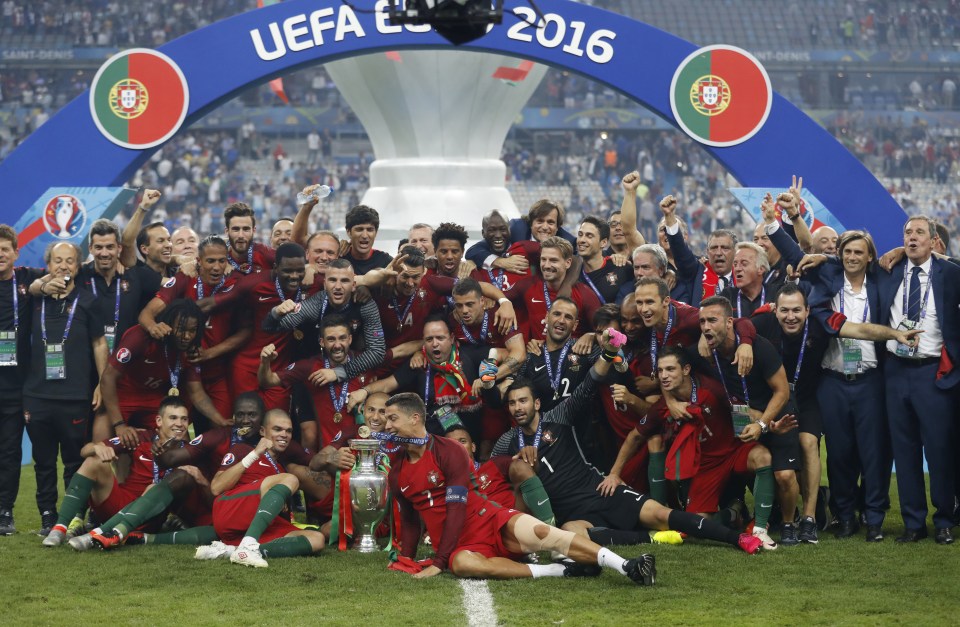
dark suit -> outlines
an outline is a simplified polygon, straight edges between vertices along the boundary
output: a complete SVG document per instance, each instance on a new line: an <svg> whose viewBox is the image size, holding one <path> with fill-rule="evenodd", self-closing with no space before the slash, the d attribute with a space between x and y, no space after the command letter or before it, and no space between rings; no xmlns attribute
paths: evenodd
<svg viewBox="0 0 960 627"><path fill-rule="evenodd" d="M953 416L957 385L960 380L960 369L953 367L960 355L960 268L933 257L930 269L932 295L943 340L942 359L911 360L888 354L886 365L886 399L902 514L907 528L914 530L924 528L927 512L923 466L924 455L929 465L931 500L935 508L933 519L936 528L949 528L952 524L954 501L954 460L955 432ZM895 326L901 321L891 319L890 309L903 282L907 259L895 266L890 274L879 273L880 323Z"/></svg>
<svg viewBox="0 0 960 627"><path fill-rule="evenodd" d="M703 293L703 275L706 268L692 252L683 237L682 231L679 231L671 236L668 232L667 236L676 267L677 281L677 288L688 295L689 300L683 301L692 306L699 308Z"/></svg>
<svg viewBox="0 0 960 627"><path fill-rule="evenodd" d="M882 341L874 344L878 366L850 376L825 368L817 390L817 396L823 415L828 474L835 515L842 521L855 521L858 497L858 479L862 478L863 494L863 510L868 526L881 526L888 508L892 458L886 409L883 370L886 348ZM844 271L835 258L806 274L811 284L807 299L813 315L821 320L828 332L838 333L844 321L833 308L833 299L844 287ZM880 311L878 281L875 273L867 272L866 280L868 315L867 322L880 323ZM850 316L851 301L846 301L848 309L844 312L852 322L860 323L864 319Z"/></svg>

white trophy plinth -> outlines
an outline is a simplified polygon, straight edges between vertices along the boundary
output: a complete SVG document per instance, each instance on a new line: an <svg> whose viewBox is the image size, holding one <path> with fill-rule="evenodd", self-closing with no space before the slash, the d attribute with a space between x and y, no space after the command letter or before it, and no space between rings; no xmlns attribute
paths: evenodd
<svg viewBox="0 0 960 627"><path fill-rule="evenodd" d="M380 53L326 63L327 71L365 128L371 140L376 158L370 169L370 186L361 202L378 210L381 221L380 242L400 240L412 223L453 221L464 226L473 234L479 233L481 217L495 208L511 218L520 215L505 185L506 168L500 157L506 135L547 70L544 66L501 55L453 50ZM493 78L499 68L529 69L520 81Z"/></svg>

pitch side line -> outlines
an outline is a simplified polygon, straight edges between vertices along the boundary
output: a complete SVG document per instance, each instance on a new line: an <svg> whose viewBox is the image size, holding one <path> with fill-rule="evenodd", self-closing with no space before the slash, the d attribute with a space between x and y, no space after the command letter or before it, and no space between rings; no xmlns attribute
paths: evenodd
<svg viewBox="0 0 960 627"><path fill-rule="evenodd" d="M492 596L485 580L460 580L459 584L463 590L463 608L470 627L495 627L499 624Z"/></svg>

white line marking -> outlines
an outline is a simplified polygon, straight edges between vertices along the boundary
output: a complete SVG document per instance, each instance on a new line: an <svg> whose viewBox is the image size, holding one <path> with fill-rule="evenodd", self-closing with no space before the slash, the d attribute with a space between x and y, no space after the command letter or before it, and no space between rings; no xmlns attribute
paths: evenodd
<svg viewBox="0 0 960 627"><path fill-rule="evenodd" d="M492 596L485 580L468 580L462 579L458 582L463 590L463 608L470 627L496 627L498 621Z"/></svg>

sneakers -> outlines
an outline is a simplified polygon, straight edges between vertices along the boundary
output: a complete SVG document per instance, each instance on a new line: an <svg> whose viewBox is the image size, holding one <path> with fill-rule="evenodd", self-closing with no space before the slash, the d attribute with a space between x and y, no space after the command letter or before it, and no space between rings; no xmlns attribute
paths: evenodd
<svg viewBox="0 0 960 627"><path fill-rule="evenodd" d="M146 544L145 535L143 532L137 531L131 531L124 539L124 545L141 545Z"/></svg>
<svg viewBox="0 0 960 627"><path fill-rule="evenodd" d="M627 560L624 565L624 569L628 577L637 584L643 586L651 586L655 584L656 576L656 564L655 556L651 554L643 554L636 558Z"/></svg>
<svg viewBox="0 0 960 627"><path fill-rule="evenodd" d="M102 550L109 550L124 545L124 538L116 530L112 530L104 532L98 529L89 533L92 542Z"/></svg>
<svg viewBox="0 0 960 627"><path fill-rule="evenodd" d="M656 531L649 536L652 543L657 544L679 545L683 544L683 538L681 534L674 530Z"/></svg>
<svg viewBox="0 0 960 627"><path fill-rule="evenodd" d="M806 517L800 520L798 537L801 542L811 544L818 544L818 526L815 518L811 517Z"/></svg>
<svg viewBox="0 0 960 627"><path fill-rule="evenodd" d="M242 542L236 549L230 557L232 563L240 564L257 568L263 568L268 567L268 563L262 556L260 552L260 544L254 541L252 542Z"/></svg>
<svg viewBox="0 0 960 627"><path fill-rule="evenodd" d="M740 549L749 554L753 555L757 554L761 551L763 543L761 539L757 536L744 533L741 533L738 539L738 545Z"/></svg>
<svg viewBox="0 0 960 627"><path fill-rule="evenodd" d="M61 545L65 541L67 534L67 528L60 524L56 524L42 541L42 546L49 547L56 547Z"/></svg>
<svg viewBox="0 0 960 627"><path fill-rule="evenodd" d="M760 540L762 544L762 548L765 550L776 550L778 547L777 543L772 540L765 527L759 527L755 526L752 531L752 535Z"/></svg>
<svg viewBox="0 0 960 627"><path fill-rule="evenodd" d="M94 543L90 533L87 533L70 539L69 538L68 543L70 547L77 551L88 551L94 547Z"/></svg>
<svg viewBox="0 0 960 627"><path fill-rule="evenodd" d="M58 516L56 511L52 510L48 510L41 512L41 527L38 533L41 536L47 536L57 523Z"/></svg>
<svg viewBox="0 0 960 627"><path fill-rule="evenodd" d="M17 532L14 523L13 515L11 510L0 510L0 536L9 536Z"/></svg>
<svg viewBox="0 0 960 627"><path fill-rule="evenodd" d="M162 525L161 532L172 532L181 531L187 528L186 523L179 517L176 514L170 513Z"/></svg>
<svg viewBox="0 0 960 627"><path fill-rule="evenodd" d="M210 545L198 546L195 555L195 559L202 560L231 559L237 547L226 544L218 540L213 542Z"/></svg>
<svg viewBox="0 0 960 627"><path fill-rule="evenodd" d="M75 516L66 528L67 537L72 538L85 533L84 522L83 517Z"/></svg>
<svg viewBox="0 0 960 627"><path fill-rule="evenodd" d="M782 526L781 533L781 539L780 544L786 546L794 546L800 544L800 540L798 534L797 526L792 523L786 523Z"/></svg>
<svg viewBox="0 0 960 627"><path fill-rule="evenodd" d="M576 562L572 560L564 560L562 563L564 567L563 577L595 577L600 576L602 569L598 564L584 564Z"/></svg>

